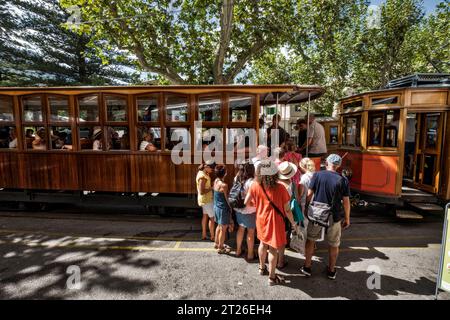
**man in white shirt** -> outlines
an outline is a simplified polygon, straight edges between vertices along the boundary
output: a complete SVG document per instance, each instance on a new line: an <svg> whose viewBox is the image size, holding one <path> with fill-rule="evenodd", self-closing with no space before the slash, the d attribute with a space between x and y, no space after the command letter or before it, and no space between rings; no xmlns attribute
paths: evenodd
<svg viewBox="0 0 450 320"><path fill-rule="evenodd" d="M310 113L309 120L309 127L308 136L307 140L304 145L300 150L302 151L306 149L306 145L308 145L308 157L312 158L325 156L327 153L327 148L326 143L325 132L324 128L321 124L317 122L314 115Z"/></svg>

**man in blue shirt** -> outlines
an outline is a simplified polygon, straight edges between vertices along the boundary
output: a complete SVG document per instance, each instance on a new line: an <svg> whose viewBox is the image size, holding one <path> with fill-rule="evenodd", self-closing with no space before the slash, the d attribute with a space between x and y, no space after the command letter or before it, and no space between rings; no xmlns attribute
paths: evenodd
<svg viewBox="0 0 450 320"><path fill-rule="evenodd" d="M326 236L329 247L329 261L327 273L329 279L335 280L336 276L336 271L335 266L339 251L340 241L342 229L347 229L350 225L350 193L348 180L336 171L341 166L342 158L338 155L332 154L327 157L327 170L316 172L313 176L310 183L306 203L307 208L314 195L314 201L330 205L331 216L330 221ZM301 268L301 272L307 276L311 276L311 266L315 243L320 237L323 227L314 222L309 221L307 229L307 238L305 250L305 265Z"/></svg>

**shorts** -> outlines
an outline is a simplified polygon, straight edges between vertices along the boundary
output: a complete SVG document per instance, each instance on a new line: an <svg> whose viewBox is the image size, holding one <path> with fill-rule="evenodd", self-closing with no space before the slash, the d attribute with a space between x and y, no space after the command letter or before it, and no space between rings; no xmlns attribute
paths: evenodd
<svg viewBox="0 0 450 320"><path fill-rule="evenodd" d="M256 213L250 214L244 214L237 211L236 212L236 218L238 225L242 226L243 227L251 229L255 229L256 227Z"/></svg>
<svg viewBox="0 0 450 320"><path fill-rule="evenodd" d="M213 202L211 202L206 204L200 207L202 207L203 214L207 214L209 218L214 218L214 209Z"/></svg>
<svg viewBox="0 0 450 320"><path fill-rule="evenodd" d="M341 221L333 223L331 226L329 226L325 236L329 246L334 247L340 247L341 234L342 232ZM313 241L317 241L321 236L322 229L323 227L319 225L309 221L307 228L307 240Z"/></svg>

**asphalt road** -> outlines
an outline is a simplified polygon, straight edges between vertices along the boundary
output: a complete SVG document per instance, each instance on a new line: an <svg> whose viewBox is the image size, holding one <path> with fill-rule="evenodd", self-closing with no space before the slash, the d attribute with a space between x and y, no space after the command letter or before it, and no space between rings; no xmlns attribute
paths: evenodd
<svg viewBox="0 0 450 320"><path fill-rule="evenodd" d="M199 217L193 216L164 218L148 216L145 211L128 208L78 209L57 208L48 212L37 212L9 211L4 208L0 213L0 299L7 299L245 299L434 299L435 284L439 257L443 217L433 216L417 222L400 221L387 215L379 208L354 212L351 227L344 233L341 254L338 260L338 275L335 281L328 280L324 275L327 257L326 246L320 242L313 267L313 278L303 278L298 271L303 262L303 257L296 253L287 251L289 265L281 272L287 280L285 285L272 287L267 286L267 278L258 275L258 265L230 255L217 255L211 242L200 240L200 226ZM381 274L378 288L368 288L367 281L375 285L374 273L373 269ZM440 293L440 299L450 299L450 294ZM229 244L233 246L234 242L231 237Z"/></svg>

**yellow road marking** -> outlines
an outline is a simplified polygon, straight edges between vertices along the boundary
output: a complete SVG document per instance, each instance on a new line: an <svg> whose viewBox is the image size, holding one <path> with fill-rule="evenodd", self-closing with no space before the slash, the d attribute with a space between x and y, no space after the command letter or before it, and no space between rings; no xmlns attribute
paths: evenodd
<svg viewBox="0 0 450 320"><path fill-rule="evenodd" d="M181 241L177 241L174 247L174 249L178 249L180 247L181 243Z"/></svg>

